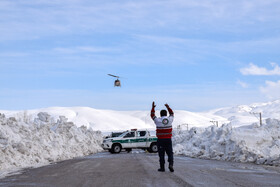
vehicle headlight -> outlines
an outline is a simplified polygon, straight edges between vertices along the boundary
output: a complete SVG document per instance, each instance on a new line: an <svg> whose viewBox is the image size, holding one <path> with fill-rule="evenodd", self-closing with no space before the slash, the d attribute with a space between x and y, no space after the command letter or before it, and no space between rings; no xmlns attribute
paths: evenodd
<svg viewBox="0 0 280 187"><path fill-rule="evenodd" d="M103 143L109 142L113 141L110 139L106 139L102 141L104 142Z"/></svg>

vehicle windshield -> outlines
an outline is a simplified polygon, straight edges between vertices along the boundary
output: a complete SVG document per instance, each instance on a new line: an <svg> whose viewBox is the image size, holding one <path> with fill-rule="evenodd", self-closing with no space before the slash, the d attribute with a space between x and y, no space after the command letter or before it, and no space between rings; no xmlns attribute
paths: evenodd
<svg viewBox="0 0 280 187"><path fill-rule="evenodd" d="M121 137L125 136L125 135L129 132L125 132L120 135L118 136Z"/></svg>
<svg viewBox="0 0 280 187"><path fill-rule="evenodd" d="M120 135L119 137L120 137L126 138L135 137L135 132L133 131L128 131L130 132L126 132Z"/></svg>
<svg viewBox="0 0 280 187"><path fill-rule="evenodd" d="M118 137L124 133L122 132L114 132L116 133L113 133L112 132L111 137Z"/></svg>

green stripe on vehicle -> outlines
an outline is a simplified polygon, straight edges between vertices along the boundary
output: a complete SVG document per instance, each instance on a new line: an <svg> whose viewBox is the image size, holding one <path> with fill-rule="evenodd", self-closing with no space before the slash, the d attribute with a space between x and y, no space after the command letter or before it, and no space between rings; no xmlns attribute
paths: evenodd
<svg viewBox="0 0 280 187"><path fill-rule="evenodd" d="M140 138L136 139L131 139L117 140L112 140L113 143L132 143L147 142L156 142L157 140L157 138Z"/></svg>

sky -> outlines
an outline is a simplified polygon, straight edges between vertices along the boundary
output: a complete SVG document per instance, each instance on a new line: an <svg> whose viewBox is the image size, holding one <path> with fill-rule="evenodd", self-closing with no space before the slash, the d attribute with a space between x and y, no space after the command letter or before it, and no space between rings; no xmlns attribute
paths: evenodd
<svg viewBox="0 0 280 187"><path fill-rule="evenodd" d="M246 0L143 0L139 1L131 0L107 1L91 0L35 0L0 0L0 110L23 110L56 106L85 106L99 109L120 110L150 110L152 101L156 101L157 109L163 108L165 103L178 110L204 111L216 108L276 100L280 98L280 1ZM114 78L106 74L112 74L120 76L122 87L114 87Z"/></svg>

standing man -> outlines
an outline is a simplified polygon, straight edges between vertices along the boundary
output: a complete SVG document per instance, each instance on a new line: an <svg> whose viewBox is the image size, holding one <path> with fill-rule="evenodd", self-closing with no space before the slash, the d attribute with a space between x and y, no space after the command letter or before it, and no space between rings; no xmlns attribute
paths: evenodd
<svg viewBox="0 0 280 187"><path fill-rule="evenodd" d="M151 117L156 125L156 134L158 139L157 142L159 158L160 165L160 169L158 169L158 171L163 172L165 171L165 165L164 167L165 161L165 152L167 153L168 157L169 166L169 170L174 173L173 164L173 158L172 139L171 141L172 133L172 123L174 118L174 114L172 110L167 103L165 105L169 113L169 116L167 116L167 111L165 110L161 110L160 113L161 118L157 118L155 115L155 108L156 106L154 102L152 103L151 116Z"/></svg>

